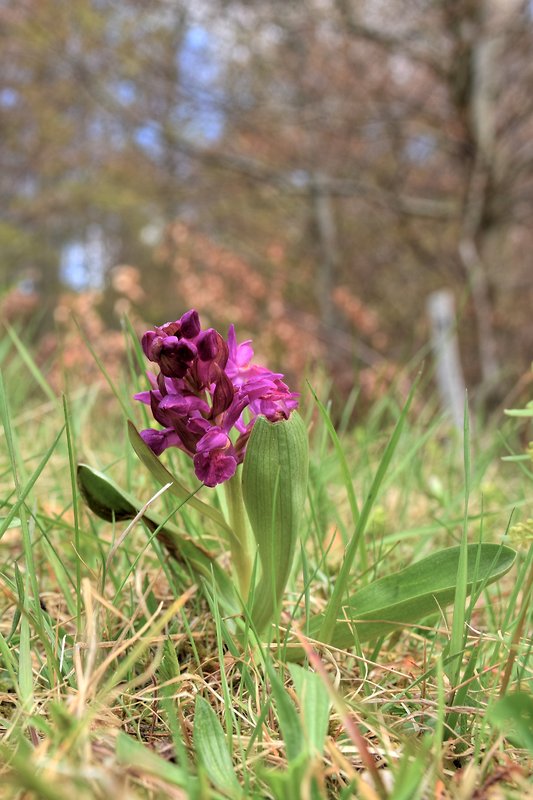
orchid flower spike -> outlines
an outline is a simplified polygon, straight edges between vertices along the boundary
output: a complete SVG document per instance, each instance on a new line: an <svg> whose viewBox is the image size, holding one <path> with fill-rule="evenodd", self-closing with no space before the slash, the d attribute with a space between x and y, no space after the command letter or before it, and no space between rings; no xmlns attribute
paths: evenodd
<svg viewBox="0 0 533 800"><path fill-rule="evenodd" d="M191 309L178 320L154 327L142 336L142 348L147 358L159 367L159 375L148 373L151 389L135 395L136 399L150 406L154 418L161 428L143 430L140 435L157 456L169 447L178 447L193 459L195 474L206 485L212 487L231 478L244 458L246 445L257 417L262 416L271 422L287 419L298 404L298 394L291 392L280 375L252 362L254 353L249 340L238 345L233 324L226 340L213 328L202 330L197 310Z"/></svg>

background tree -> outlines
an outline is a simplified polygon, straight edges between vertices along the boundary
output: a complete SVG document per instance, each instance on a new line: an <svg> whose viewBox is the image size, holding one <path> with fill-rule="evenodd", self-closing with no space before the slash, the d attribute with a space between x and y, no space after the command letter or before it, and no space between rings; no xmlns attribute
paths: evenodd
<svg viewBox="0 0 533 800"><path fill-rule="evenodd" d="M490 391L503 386L530 362L533 334L529 321L533 282L530 264L532 71L528 52L532 42L531 5L519 0L306 0L289 6L276 0L261 4L216 0L206 4L165 2L25 0L2 4L0 199L6 215L0 229L0 275L8 286L28 271L41 276L41 290L50 307L62 286L109 288L101 309L111 320L114 264L134 264L142 270L142 312L151 320L177 315L184 301L203 307L217 325L229 321L230 313L248 308L249 329L260 323L269 345L290 349L296 339L315 342L339 373L349 363L370 365L404 357L428 339L423 305L431 290L452 286L462 312L461 339L468 378Z"/></svg>

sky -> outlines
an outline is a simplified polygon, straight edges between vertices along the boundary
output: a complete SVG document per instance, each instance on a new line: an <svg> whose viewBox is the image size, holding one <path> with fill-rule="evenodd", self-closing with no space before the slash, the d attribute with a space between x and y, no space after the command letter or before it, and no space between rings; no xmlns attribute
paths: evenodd
<svg viewBox="0 0 533 800"><path fill-rule="evenodd" d="M216 89L222 68L213 37L202 27L197 25L190 28L176 56L182 82L180 94L186 99L176 104L175 122L185 134L196 140L200 138L207 143L217 140L224 131L224 120L220 92ZM63 248L61 256L60 273L62 281L75 291L101 287L109 264L109 254L105 246L103 229L93 225L88 228L85 235L66 244ZM134 134L137 144L153 156L157 156L160 146L160 130L157 120L148 120L137 128ZM118 81L115 89L118 100L125 105L131 103L135 95L135 85L129 81ZM8 105L14 101L5 91L0 94L0 104Z"/></svg>

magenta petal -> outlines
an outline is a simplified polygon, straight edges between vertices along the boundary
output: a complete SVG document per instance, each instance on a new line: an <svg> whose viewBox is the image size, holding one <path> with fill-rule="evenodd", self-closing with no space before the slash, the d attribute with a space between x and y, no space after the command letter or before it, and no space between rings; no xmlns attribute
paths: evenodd
<svg viewBox="0 0 533 800"><path fill-rule="evenodd" d="M210 422L197 412L193 412L187 422L187 428L191 434L201 437L213 427Z"/></svg>
<svg viewBox="0 0 533 800"><path fill-rule="evenodd" d="M237 351L237 343L235 331L235 328L233 324L230 324L228 332L228 339L227 339L229 351L229 357L232 361L235 360L236 355Z"/></svg>
<svg viewBox="0 0 533 800"><path fill-rule="evenodd" d="M199 411L208 415L210 411L209 405L202 399L192 395L168 394L162 400L160 406L161 410L172 412L181 416L189 416L195 411Z"/></svg>
<svg viewBox="0 0 533 800"><path fill-rule="evenodd" d="M234 326L230 325L228 333L228 339L229 357L226 370L236 385L240 384L248 375L251 360L254 354L253 348L251 346L251 340L247 340L239 345L237 343Z"/></svg>
<svg viewBox="0 0 533 800"><path fill-rule="evenodd" d="M149 391L143 391L145 392L141 392L134 395L134 399L143 403L150 405L151 401L151 392Z"/></svg>
<svg viewBox="0 0 533 800"><path fill-rule="evenodd" d="M207 486L212 487L229 479L234 475L237 467L237 460L233 454L228 454L223 450L212 450L208 452L198 453L193 458L195 472L196 476Z"/></svg>
<svg viewBox="0 0 533 800"><path fill-rule="evenodd" d="M251 346L251 340L248 340L239 345L237 354L236 363L241 368L247 367L253 357L254 352Z"/></svg>
<svg viewBox="0 0 533 800"><path fill-rule="evenodd" d="M228 448L231 444L229 437L219 427L214 427L206 433L198 442L196 448L198 453L204 452L216 449L221 449Z"/></svg>
<svg viewBox="0 0 533 800"><path fill-rule="evenodd" d="M246 394L242 392L236 393L232 402L224 414L223 423L223 427L225 431L229 432L234 425L237 429L237 430L242 432L240 426L240 420L242 412L249 404L249 400Z"/></svg>
<svg viewBox="0 0 533 800"><path fill-rule="evenodd" d="M166 448L173 446L181 447L181 441L178 435L172 429L161 430L147 429L140 432L140 435L143 440L158 457Z"/></svg>

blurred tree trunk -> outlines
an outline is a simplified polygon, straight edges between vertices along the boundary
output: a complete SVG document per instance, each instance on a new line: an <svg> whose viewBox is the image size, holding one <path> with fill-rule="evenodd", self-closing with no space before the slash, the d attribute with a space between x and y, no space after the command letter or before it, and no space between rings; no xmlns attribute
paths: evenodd
<svg viewBox="0 0 533 800"><path fill-rule="evenodd" d="M455 90L453 94L467 134L465 145L467 169L461 230L458 249L467 277L475 312L482 384L480 393L485 396L497 383L500 372L496 338L493 327L493 312L489 272L498 221L492 211L495 198L498 164L496 114L501 87L500 62L508 29L515 22L518 3L511 0L465 0L450 3L448 20L454 31L457 51L452 76Z"/></svg>
<svg viewBox="0 0 533 800"><path fill-rule="evenodd" d="M457 334L457 323L453 293L449 289L431 293L427 302L427 308L431 323L431 336L435 362L436 379L443 409L450 414L456 428L462 431L464 419L465 386L461 364Z"/></svg>

